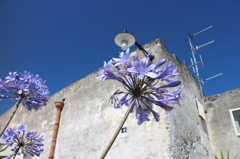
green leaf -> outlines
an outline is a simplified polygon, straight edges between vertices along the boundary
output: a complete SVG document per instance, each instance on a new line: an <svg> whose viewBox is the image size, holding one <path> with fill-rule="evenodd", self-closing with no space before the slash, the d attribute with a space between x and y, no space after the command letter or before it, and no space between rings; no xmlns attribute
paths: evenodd
<svg viewBox="0 0 240 159"><path fill-rule="evenodd" d="M217 159L218 159L218 157L214 155L214 158Z"/></svg>
<svg viewBox="0 0 240 159"><path fill-rule="evenodd" d="M0 156L0 159L4 159L5 158L9 156Z"/></svg>
<svg viewBox="0 0 240 159"><path fill-rule="evenodd" d="M224 156L221 150L220 149L221 159L224 159Z"/></svg>
<svg viewBox="0 0 240 159"><path fill-rule="evenodd" d="M224 156L221 150L220 151L221 159L224 159ZM229 150L228 153L226 157L226 159L230 159ZM218 159L219 158L215 155L214 154L214 159ZM234 158L234 159L238 159L237 158L238 153Z"/></svg>

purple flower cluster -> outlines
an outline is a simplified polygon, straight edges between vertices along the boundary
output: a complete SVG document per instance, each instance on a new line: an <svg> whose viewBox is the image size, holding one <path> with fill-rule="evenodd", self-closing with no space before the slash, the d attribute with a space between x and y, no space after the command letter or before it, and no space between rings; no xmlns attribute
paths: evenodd
<svg viewBox="0 0 240 159"><path fill-rule="evenodd" d="M25 158L28 154L32 156L33 157L34 155L39 156L40 156L41 152L43 152L43 148L41 148L43 145L43 136L38 135L37 132L38 131L28 132L25 137L26 125L20 124L22 125L18 126L16 130L10 128L5 131L1 138L1 139L5 140L5 142L1 142L0 144L10 146L14 146L14 148L10 150L14 152L14 153L7 157L6 159L10 159L13 155L14 156L18 155L23 154Z"/></svg>
<svg viewBox="0 0 240 159"><path fill-rule="evenodd" d="M183 86L180 86L178 90L174 92L169 92L166 88L178 87L182 83L179 81L173 81L173 78L178 74L177 69L173 63L167 63L165 69L162 69L159 67L164 65L166 61L165 59L159 61L158 63L152 64L150 59L151 59L153 55L149 54L145 58L139 59L135 52L130 54L128 48L125 52L121 52L119 58L114 58L108 62L109 63L104 62L104 67L99 71L99 76L95 78L104 81L111 79L121 82L123 86L127 91L125 92L118 90L114 92L110 99L115 108L119 108L124 105L129 106L132 100L136 99L134 103L133 109L136 109L136 116L139 125L145 121L149 121L149 114L152 113L156 121L160 121L160 115L152 109L151 102L167 111L170 111L174 108L168 104L179 104L179 100L183 98L180 94L182 90ZM119 100L116 96L120 94L124 94ZM133 112L133 110L130 111Z"/></svg>
<svg viewBox="0 0 240 159"><path fill-rule="evenodd" d="M21 102L28 110L32 110L33 109L37 111L39 109L43 106L45 106L47 101L49 97L49 92L47 86L45 85L46 81L42 81L42 79L38 77L40 76L38 75L33 75L26 71L25 70L22 74L21 72L19 76L17 72L9 72L9 74L6 78L5 80L0 79L0 94L0 100L8 98L10 98L13 100L21 101ZM15 96L8 96L9 93L13 95Z"/></svg>

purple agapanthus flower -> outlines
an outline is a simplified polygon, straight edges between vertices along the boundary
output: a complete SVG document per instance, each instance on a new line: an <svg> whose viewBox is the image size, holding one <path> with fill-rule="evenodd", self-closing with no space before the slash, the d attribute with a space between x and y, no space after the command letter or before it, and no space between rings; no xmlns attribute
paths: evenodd
<svg viewBox="0 0 240 159"><path fill-rule="evenodd" d="M121 52L119 56L121 58L113 58L114 62L115 61L119 63L115 65L118 65L123 64L125 68L127 68L132 67L131 63L130 58L136 54L137 53L131 53L130 55L130 49L129 48L125 51L127 52Z"/></svg>
<svg viewBox="0 0 240 159"><path fill-rule="evenodd" d="M47 86L45 85L46 81L44 81L37 75L30 74L30 72L24 71L24 72L19 74L16 72L9 72L9 74L6 78L5 80L0 79L0 94L0 100L8 98L19 101L21 100L21 102L28 110L32 110L33 109L37 111L37 110L46 105L49 97L49 92Z"/></svg>
<svg viewBox="0 0 240 159"><path fill-rule="evenodd" d="M21 124L21 125L16 128L18 129L12 129L10 128L5 131L1 138L2 139L6 142L0 142L1 145L11 146L9 147L15 146L10 150L14 153L7 157L7 159L13 158L12 157L14 156L23 154L25 158L27 155L31 155L33 157L34 155L39 156L43 150L42 146L45 144L41 143L44 141L43 136L39 136L41 135L37 134L37 131L29 132L26 134L25 135L26 129L26 125Z"/></svg>
<svg viewBox="0 0 240 159"><path fill-rule="evenodd" d="M181 81L173 81L173 78L178 74L176 66L171 62L167 64L165 69L159 68L165 64L166 60L164 59L154 64L153 65L151 60L153 55L149 54L145 57L141 59L137 56L135 52L130 54L129 49L124 53L120 53L120 58L114 58L107 63L105 61L103 69L100 69L99 76L95 78L104 81L111 79L116 80L120 82L126 90L126 92L118 90L111 96L110 101L114 105L115 109L124 106L122 105L129 106L131 102L135 99L134 105L132 111L136 110L136 119L138 120L138 124L141 125L145 121L149 121L149 114L151 113L156 121L160 121L160 115L152 109L152 103L158 106L167 111L171 111L174 107L169 104L179 104L179 100L183 98L180 94L182 90L183 86L181 86L177 91L173 92L169 92L168 88L172 88L177 87L181 85ZM119 99L116 97L121 94L124 95Z"/></svg>

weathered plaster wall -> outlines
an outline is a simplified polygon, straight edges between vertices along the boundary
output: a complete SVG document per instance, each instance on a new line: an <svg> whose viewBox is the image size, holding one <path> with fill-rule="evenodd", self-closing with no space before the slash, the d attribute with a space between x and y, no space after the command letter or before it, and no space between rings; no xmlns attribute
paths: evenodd
<svg viewBox="0 0 240 159"><path fill-rule="evenodd" d="M213 158L212 154L210 142L207 134L203 130L200 117L198 115L198 111L195 98L198 98L204 106L204 103L200 89L198 83L193 76L186 65L181 63L175 55L169 53L169 52L162 42L158 43L152 42L145 45L146 50L149 52L156 52L158 56L157 58L162 59L167 59L167 61L172 61L178 68L179 75L176 78L176 80L180 80L184 86L182 94L185 96L185 100L181 100L181 108L177 105L175 106L175 110L168 113L167 112L170 131L171 144L172 150L172 158L181 159L189 158L194 159L200 159ZM146 49L150 47L152 49Z"/></svg>
<svg viewBox="0 0 240 159"><path fill-rule="evenodd" d="M108 101L112 93L121 87L119 83L108 81L100 85L98 80L94 79L97 75L97 71L63 89L50 97L48 105L37 112L29 112L21 106L9 127L14 127L21 123L28 124L28 130L33 130L37 129L44 137L45 141L44 151L40 158L48 158L50 148L52 133L55 121L56 110L53 102L66 98L65 107L63 108L55 155L55 158L60 159L65 158L72 159L85 158L92 159L99 158L115 131L120 121L125 114L126 108L116 110ZM180 63L175 56L170 54L160 39L154 41L145 45L144 48L149 52L155 55L154 61L164 58L175 63L179 68L179 75L178 79L182 81L185 86L183 92L186 97L181 103L181 109L177 104L175 110L168 113L154 105L156 111L160 113L161 117L160 122L155 122L151 116L152 121L143 124L139 127L135 118L135 114L130 114L126 122L128 132L128 136L116 140L106 158L111 158L152 159L189 158L200 158L199 153L207 156L211 156L211 150L209 141L207 135L203 132L196 108L195 97L201 98L199 89L197 83L186 66ZM13 112L13 107L0 117L0 125L2 126ZM138 54L142 54L138 49Z"/></svg>
<svg viewBox="0 0 240 159"><path fill-rule="evenodd" d="M230 116L229 109L239 108L240 106L240 89L236 89L234 90L228 91L224 93L208 97L205 98L206 106L206 112L207 122L209 133L214 154L218 155L219 157L220 153L220 149L225 155L226 156L227 154L229 150L230 156L231 158L235 157L236 154L238 154L238 158L240 158L240 138L236 136L232 121Z"/></svg>

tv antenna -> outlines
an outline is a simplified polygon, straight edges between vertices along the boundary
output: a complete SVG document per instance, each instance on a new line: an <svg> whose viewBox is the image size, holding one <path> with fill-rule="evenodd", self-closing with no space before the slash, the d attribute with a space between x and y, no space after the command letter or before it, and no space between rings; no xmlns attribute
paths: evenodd
<svg viewBox="0 0 240 159"><path fill-rule="evenodd" d="M194 73L198 81L199 85L202 91L203 86L206 81L216 77L222 75L223 73L218 74L214 76L210 77L206 79L201 79L199 73L198 68L198 64L201 63L202 63L203 68L204 67L203 60L201 55L199 55L200 59L200 61L197 61L196 56L195 56L198 50L203 47L208 45L214 42L214 40L208 42L199 46L195 46L195 48L192 44L192 41L190 40L194 39L192 38L199 34L213 27L213 25L210 26L196 33L191 35L188 37L189 41L189 43L192 53L192 58L190 58L191 64L189 67L192 67Z"/></svg>

